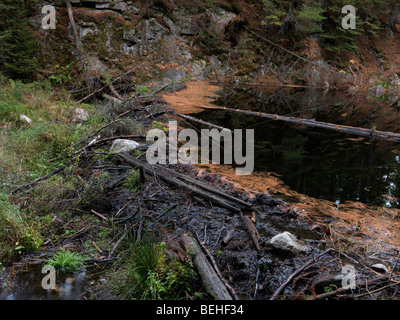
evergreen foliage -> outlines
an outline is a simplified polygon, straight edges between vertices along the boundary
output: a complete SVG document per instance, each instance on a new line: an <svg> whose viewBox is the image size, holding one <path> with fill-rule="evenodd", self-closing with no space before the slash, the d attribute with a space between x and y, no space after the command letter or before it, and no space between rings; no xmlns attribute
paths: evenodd
<svg viewBox="0 0 400 320"><path fill-rule="evenodd" d="M32 3L21 0L2 0L0 3L0 15L1 19L0 26L0 69L3 73L11 78L25 80L31 80L36 70L36 60L35 55L37 43L33 33L30 31L28 21L28 10Z"/></svg>
<svg viewBox="0 0 400 320"><path fill-rule="evenodd" d="M262 0L262 5L263 19L261 24L267 31L273 28L278 28L277 37L285 36L286 37L296 35L297 39L317 32L322 40L321 45L327 50L337 54L344 50L357 51L357 40L360 36L367 40L377 37L383 31L389 27L390 15L390 10L395 1L384 2L369 0L339 0L335 1L313 0L298 0L292 1L280 0ZM342 8L347 5L352 5L356 10L356 29L348 29L346 30L342 28L342 20L345 16L342 12Z"/></svg>

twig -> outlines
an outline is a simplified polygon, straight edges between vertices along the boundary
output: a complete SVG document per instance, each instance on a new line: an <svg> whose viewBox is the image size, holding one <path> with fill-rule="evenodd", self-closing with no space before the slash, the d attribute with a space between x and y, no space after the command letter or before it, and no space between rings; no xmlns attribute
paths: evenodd
<svg viewBox="0 0 400 320"><path fill-rule="evenodd" d="M286 281L279 287L271 297L270 300L274 300L290 282L307 267L311 264L313 263L319 258L328 253L333 249L331 248L329 248L317 256L309 260L304 264L288 277Z"/></svg>
<svg viewBox="0 0 400 320"><path fill-rule="evenodd" d="M62 171L69 165L78 158L81 154L81 153L71 159L65 164L62 167L54 169L53 171L46 175L38 178L25 184L18 187L11 191L11 195L12 195L22 190L32 187L38 183L39 182L48 179L54 175Z"/></svg>
<svg viewBox="0 0 400 320"><path fill-rule="evenodd" d="M118 93L118 92L113 85L113 83L112 85L110 82L109 87L115 96L117 98L122 101L126 100Z"/></svg>
<svg viewBox="0 0 400 320"><path fill-rule="evenodd" d="M129 231L125 231L125 233L123 235L116 243L109 254L108 258L109 260L116 249L122 241L126 236L128 232Z"/></svg>
<svg viewBox="0 0 400 320"><path fill-rule="evenodd" d="M111 82L111 83L107 84L99 89L96 90L90 94L78 101L77 104L79 104L81 103L90 97L100 92L110 85L111 84L111 85L122 78L123 77L129 74L135 70L139 67L144 64L144 62L140 64L131 69L118 77Z"/></svg>
<svg viewBox="0 0 400 320"><path fill-rule="evenodd" d="M309 300L317 300L324 299L328 297L342 293L348 290L349 289L345 287L341 287L336 290L326 293L321 294L310 298ZM374 279L368 280L361 282L359 282L355 285L360 286L367 285L382 281L388 279L388 277L386 276L382 276Z"/></svg>
<svg viewBox="0 0 400 320"><path fill-rule="evenodd" d="M255 282L255 289L253 297L254 300L257 294L258 286L258 281L259 273L260 271L258 267L257 270Z"/></svg>
<svg viewBox="0 0 400 320"><path fill-rule="evenodd" d="M106 221L108 221L108 219L104 216L92 209L89 211L102 219Z"/></svg>

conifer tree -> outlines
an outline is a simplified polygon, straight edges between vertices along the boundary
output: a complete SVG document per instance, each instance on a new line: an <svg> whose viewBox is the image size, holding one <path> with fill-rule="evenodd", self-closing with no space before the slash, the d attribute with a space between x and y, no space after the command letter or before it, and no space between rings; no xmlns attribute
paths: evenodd
<svg viewBox="0 0 400 320"><path fill-rule="evenodd" d="M21 0L2 0L0 3L0 51L0 70L6 75L12 78L24 80L30 80L36 70L36 60L35 55L37 42L29 27L27 9L25 3Z"/></svg>

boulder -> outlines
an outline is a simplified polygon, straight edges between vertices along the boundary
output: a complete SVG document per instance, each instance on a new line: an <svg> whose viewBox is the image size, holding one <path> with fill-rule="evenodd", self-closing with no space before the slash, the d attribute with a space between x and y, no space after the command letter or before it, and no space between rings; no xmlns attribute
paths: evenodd
<svg viewBox="0 0 400 320"><path fill-rule="evenodd" d="M132 140L122 139L118 139L113 142L111 147L110 150L111 153L120 153L124 152L128 153L136 149L141 145L137 142Z"/></svg>
<svg viewBox="0 0 400 320"><path fill-rule="evenodd" d="M281 250L287 252L291 252L297 254L303 252L307 252L308 250L307 246L306 246L297 239L294 235L289 232L286 231L282 233L275 236L267 242L276 249Z"/></svg>

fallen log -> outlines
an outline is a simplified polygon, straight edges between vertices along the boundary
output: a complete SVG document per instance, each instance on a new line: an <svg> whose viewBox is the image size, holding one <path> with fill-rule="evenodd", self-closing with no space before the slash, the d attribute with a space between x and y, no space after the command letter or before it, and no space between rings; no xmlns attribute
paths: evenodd
<svg viewBox="0 0 400 320"><path fill-rule="evenodd" d="M207 105L203 107L206 109L213 109L231 111L245 114L269 119L277 121L282 121L309 126L309 127L313 127L336 131L348 134L361 136L396 142L400 142L400 134L396 133L363 128L332 124L313 120L314 119L303 119L294 117L282 116L275 114L270 114L259 112L236 109L225 107Z"/></svg>
<svg viewBox="0 0 400 320"><path fill-rule="evenodd" d="M213 267L215 271L221 280L232 295L233 296L235 300L240 300L232 286L225 280L221 273L215 260L207 248L201 241L196 232L196 238L200 246L206 254L212 264Z"/></svg>
<svg viewBox="0 0 400 320"><path fill-rule="evenodd" d="M186 234L184 234L181 239L182 246L189 255L193 257L192 259L194 264L198 270L201 277L208 293L216 300L233 300L226 287L217 274L210 263L198 244L193 238Z"/></svg>
<svg viewBox="0 0 400 320"><path fill-rule="evenodd" d="M128 163L136 167L142 167L146 173L152 176L154 175L165 182L175 186L184 188L190 191L194 194L200 197L208 200L220 206L228 209L239 214L243 210L250 210L251 205L226 193L203 182L160 165L151 165L146 162L133 157L125 153L117 154Z"/></svg>

